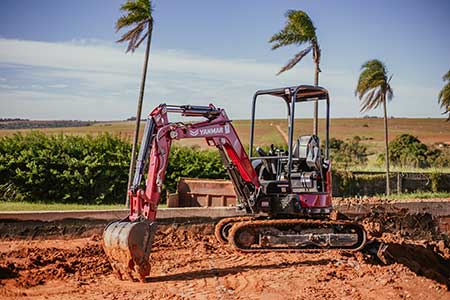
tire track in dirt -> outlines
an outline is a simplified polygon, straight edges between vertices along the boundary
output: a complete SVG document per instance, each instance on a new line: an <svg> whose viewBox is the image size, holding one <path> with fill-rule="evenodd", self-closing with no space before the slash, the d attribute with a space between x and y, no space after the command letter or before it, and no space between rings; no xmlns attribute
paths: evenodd
<svg viewBox="0 0 450 300"><path fill-rule="evenodd" d="M212 232L212 224L199 226L171 226L163 227L155 239L156 244L151 256L152 272L145 283L120 281L112 276L112 271L96 267L104 258L99 239L53 240L25 243L14 241L0 241L0 265L7 270L16 272L16 276L0 279L0 299L44 298L53 299L75 299L86 298L94 300L109 299L295 299L315 298L320 300L333 298L340 299L370 299L379 300L387 298L393 300L409 298L414 299L450 299L450 294L443 285L424 276L419 276L408 267L395 261L387 265L374 263L362 253L320 252L301 253L297 252L257 253L240 253L215 241ZM23 284L40 278L44 280L37 285L27 285ZM427 248L426 253L434 253L432 248ZM397 243L399 250L403 249L401 243ZM415 251L417 247L409 247L410 251ZM446 251L446 243L441 248Z"/></svg>

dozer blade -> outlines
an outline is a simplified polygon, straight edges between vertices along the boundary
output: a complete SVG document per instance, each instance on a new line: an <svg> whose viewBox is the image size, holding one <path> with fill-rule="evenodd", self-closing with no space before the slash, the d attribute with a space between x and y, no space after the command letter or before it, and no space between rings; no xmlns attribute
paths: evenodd
<svg viewBox="0 0 450 300"><path fill-rule="evenodd" d="M103 235L103 247L114 271L120 279L128 278L132 280L136 278L143 281L150 272L150 264L149 260L153 238L156 231L157 226L156 222L151 222L145 219L135 221L123 220L110 223L105 229Z"/></svg>

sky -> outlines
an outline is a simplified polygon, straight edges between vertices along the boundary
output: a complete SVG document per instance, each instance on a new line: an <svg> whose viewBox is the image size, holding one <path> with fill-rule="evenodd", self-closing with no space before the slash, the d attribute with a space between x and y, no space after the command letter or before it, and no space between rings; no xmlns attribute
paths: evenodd
<svg viewBox="0 0 450 300"><path fill-rule="evenodd" d="M252 96L256 90L302 84L313 84L314 72L311 56L307 56L293 69L276 77L278 70L301 49L294 45L272 51L268 39L284 26L286 9L297 9L306 11L314 22L322 52L320 84L328 89L331 97L331 117L360 117L365 115L382 116L381 108L367 113L359 113L359 100L353 95L361 66L366 60L378 58L384 62L393 76L391 83L395 96L388 106L389 116L443 118L436 97L444 84L441 77L450 69L450 1L378 0L282 0L212 1L154 0L153 4L155 20L143 111L147 112L160 103L204 105L212 103L225 109L232 119L249 119ZM119 8L123 0L83 0L71 1L49 0L1 0L0 5L0 118L104 120L122 120L135 114L143 62L143 48L132 54L125 54L125 45L114 42L121 36L114 29L115 20L121 15ZM285 112L282 105L275 99L262 104L257 111L260 117L282 117Z"/></svg>

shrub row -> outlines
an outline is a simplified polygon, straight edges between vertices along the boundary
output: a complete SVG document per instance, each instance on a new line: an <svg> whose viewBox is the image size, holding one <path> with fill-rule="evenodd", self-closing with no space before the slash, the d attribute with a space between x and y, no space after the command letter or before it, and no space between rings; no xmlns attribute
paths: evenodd
<svg viewBox="0 0 450 300"><path fill-rule="evenodd" d="M17 134L12 136L0 138L0 200L20 200L50 202L96 204L123 203L125 198L131 149L131 145L117 137L106 134L95 137L62 135L48 136L38 132L34 132L26 135ZM201 151L197 148L179 147L172 147L170 160L166 177L165 185L170 191L174 191L179 177L216 178L226 178L226 172L222 165L219 155L214 151Z"/></svg>
<svg viewBox="0 0 450 300"><path fill-rule="evenodd" d="M333 195L336 196L370 196L385 193L385 187L386 181L384 172L350 172L339 170L333 170L332 180L333 184ZM390 177L390 185L391 191L398 193L424 192L450 192L450 174L446 173L438 173L434 172L428 173L403 173L391 172Z"/></svg>
<svg viewBox="0 0 450 300"><path fill-rule="evenodd" d="M33 132L26 135L17 134L12 136L0 138L0 200L24 200L31 201L96 204L123 203L126 192L131 145L117 137L106 134L95 137L62 135L48 136L38 132ZM228 179L217 150L201 150L197 147L186 147L172 146L163 194L167 191L174 192L180 177ZM369 195L384 193L384 174L362 174L333 170L333 195L338 196ZM450 174L424 174L422 179L412 179L402 175L400 185L403 191L412 191L417 190L438 192L437 191L450 191ZM392 174L392 190L397 191L397 176Z"/></svg>

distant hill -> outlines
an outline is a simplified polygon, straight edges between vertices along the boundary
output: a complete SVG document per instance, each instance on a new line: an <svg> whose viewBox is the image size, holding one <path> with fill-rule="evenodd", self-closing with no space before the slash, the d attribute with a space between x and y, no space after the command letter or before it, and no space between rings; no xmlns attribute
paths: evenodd
<svg viewBox="0 0 450 300"><path fill-rule="evenodd" d="M23 129L37 129L54 128L77 127L91 126L94 122L89 121L67 120L54 120L34 121L26 119L10 118L4 118L0 120L0 129L12 130Z"/></svg>

